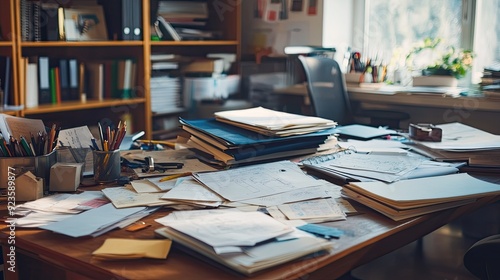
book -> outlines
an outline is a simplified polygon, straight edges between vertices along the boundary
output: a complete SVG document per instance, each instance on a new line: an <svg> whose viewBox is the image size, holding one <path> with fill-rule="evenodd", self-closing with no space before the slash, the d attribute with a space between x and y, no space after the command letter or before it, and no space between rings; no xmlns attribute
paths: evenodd
<svg viewBox="0 0 500 280"><path fill-rule="evenodd" d="M174 41L181 41L182 39L175 29L162 17L158 15L157 19L154 24L157 33L161 40Z"/></svg>
<svg viewBox="0 0 500 280"><path fill-rule="evenodd" d="M104 67L103 63L95 62L85 62L85 70L87 71L86 75L88 83L87 100L95 100L102 101L104 98Z"/></svg>

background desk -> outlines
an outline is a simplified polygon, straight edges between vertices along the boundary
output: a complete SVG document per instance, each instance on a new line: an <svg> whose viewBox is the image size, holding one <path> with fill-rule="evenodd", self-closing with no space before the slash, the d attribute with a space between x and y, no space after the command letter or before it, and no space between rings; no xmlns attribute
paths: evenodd
<svg viewBox="0 0 500 280"><path fill-rule="evenodd" d="M500 196L489 196L464 206L430 214L405 221L395 222L355 202L352 203L362 214L350 217L345 221L323 223L341 229L346 233L339 240L332 240L335 249L331 254L314 256L308 259L302 259L290 262L262 272L251 277L245 277L217 264L203 261L192 255L174 247L166 260L141 259L137 260L101 261L94 259L91 254L97 248L109 237L120 238L149 239L155 238L154 229L162 227L153 220L168 214L168 209L154 213L143 220L154 225L146 229L136 232L128 232L122 229L112 231L102 236L94 238L73 238L38 229L16 229L16 273L6 272L6 279L174 279L216 279L220 280L241 279L335 279L354 268L416 240L463 215L500 200ZM4 224L0 234L5 259L8 246L7 242L8 230Z"/></svg>
<svg viewBox="0 0 500 280"><path fill-rule="evenodd" d="M403 123L401 127L408 127L408 122L417 123L432 123L436 124L454 122L460 122L496 134L500 134L500 126L497 122L500 118L500 99L494 99L482 97L452 97L435 94L395 93L389 93L378 90L374 88L362 88L358 86L347 86L352 108L371 109L383 109L397 111L403 111L409 113L411 117L407 123ZM301 102L302 106L300 110L304 113L310 112L310 105L305 85L301 84L276 90L274 94L282 95L287 97L281 99L288 105L287 109L298 110L298 106L296 102Z"/></svg>

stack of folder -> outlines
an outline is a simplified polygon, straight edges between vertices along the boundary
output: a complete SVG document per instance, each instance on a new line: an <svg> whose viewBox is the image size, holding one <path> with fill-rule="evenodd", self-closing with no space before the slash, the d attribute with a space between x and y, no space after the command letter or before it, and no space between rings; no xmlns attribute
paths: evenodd
<svg viewBox="0 0 500 280"><path fill-rule="evenodd" d="M326 119L279 112L258 107L249 109L229 111L216 113L217 119L190 120L180 119L183 130L190 135L184 139L186 144L194 149L207 159L220 165L226 166L267 161L315 153L319 148L331 139L334 132L335 122ZM222 119L222 115L231 117ZM239 116L232 119L231 116Z"/></svg>
<svg viewBox="0 0 500 280"><path fill-rule="evenodd" d="M500 185L480 180L473 177L465 173L456 174L404 180L399 181L389 184L380 181L368 182L352 182L344 186L342 191L344 195L365 205L397 221L470 203L481 197L500 194Z"/></svg>

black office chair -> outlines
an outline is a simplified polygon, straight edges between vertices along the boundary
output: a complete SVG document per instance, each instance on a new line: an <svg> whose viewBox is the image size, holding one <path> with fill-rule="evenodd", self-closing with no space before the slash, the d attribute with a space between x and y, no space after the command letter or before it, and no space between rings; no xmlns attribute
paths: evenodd
<svg viewBox="0 0 500 280"><path fill-rule="evenodd" d="M402 112L379 110L364 110L356 113L352 112L346 87L344 77L338 64L335 60L327 57L315 56L298 56L301 63L304 68L309 96L313 111L316 116L333 120L337 122L341 125L351 124L354 120L354 116L366 117L370 119L369 125L376 126L387 126L394 129L400 128L400 121L408 119L410 116L406 113Z"/></svg>
<svg viewBox="0 0 500 280"><path fill-rule="evenodd" d="M468 251L465 253L463 261L466 268L475 276L481 279L500 279L500 234L487 237L480 240L470 247Z"/></svg>

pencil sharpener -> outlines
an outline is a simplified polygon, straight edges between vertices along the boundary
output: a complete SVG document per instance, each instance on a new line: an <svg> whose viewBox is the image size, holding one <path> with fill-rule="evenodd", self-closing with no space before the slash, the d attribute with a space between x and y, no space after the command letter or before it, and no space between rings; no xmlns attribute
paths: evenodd
<svg viewBox="0 0 500 280"><path fill-rule="evenodd" d="M422 141L437 142L441 142L442 136L442 129L435 126L431 124L410 124L409 128L409 132L410 138L415 140Z"/></svg>

